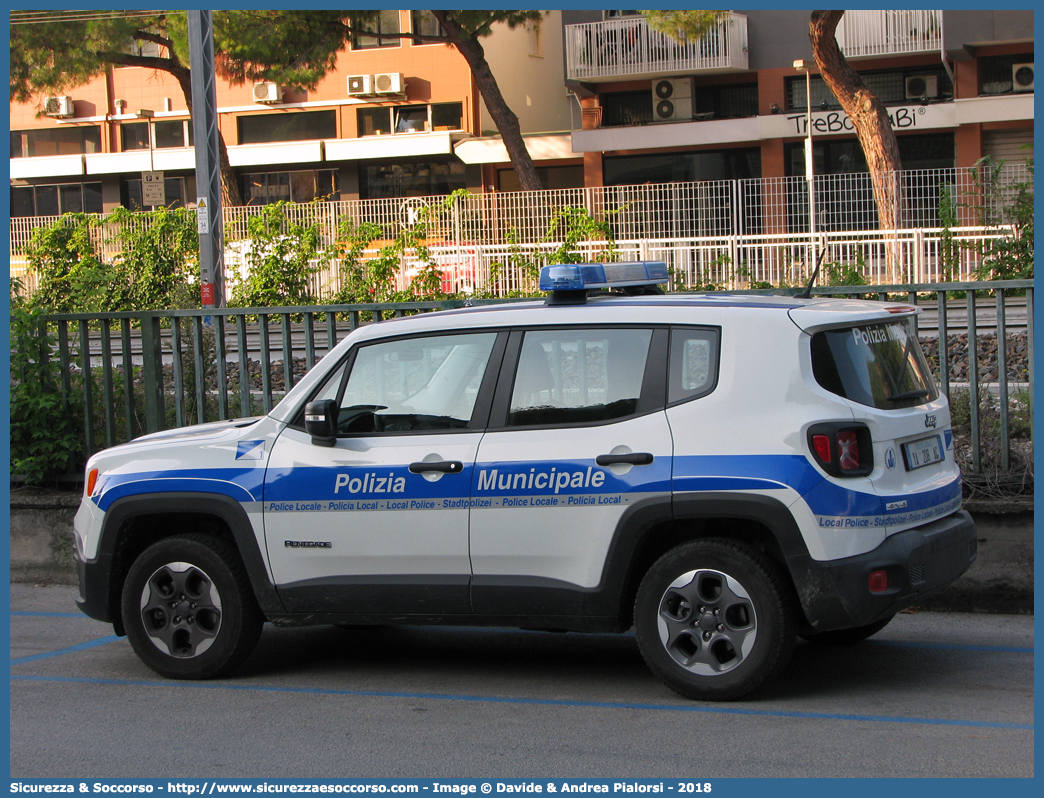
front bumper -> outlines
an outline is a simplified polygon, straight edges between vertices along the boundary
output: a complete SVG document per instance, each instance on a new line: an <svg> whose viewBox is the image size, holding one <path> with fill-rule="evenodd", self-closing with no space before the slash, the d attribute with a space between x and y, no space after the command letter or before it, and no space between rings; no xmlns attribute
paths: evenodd
<svg viewBox="0 0 1044 798"><path fill-rule="evenodd" d="M968 570L977 557L976 527L970 515L963 509L952 515L890 536L876 549L862 555L826 562L806 560L804 564L791 563L799 596L810 630L818 632L865 626L893 614L947 587ZM870 573L882 570L887 572L888 588L880 592L871 592L867 584Z"/></svg>
<svg viewBox="0 0 1044 798"><path fill-rule="evenodd" d="M78 549L74 554L77 569L79 588L79 596L76 602L78 608L89 617L104 622L114 622L110 609L110 592L109 577L111 570L111 557L99 557L96 561L85 562Z"/></svg>

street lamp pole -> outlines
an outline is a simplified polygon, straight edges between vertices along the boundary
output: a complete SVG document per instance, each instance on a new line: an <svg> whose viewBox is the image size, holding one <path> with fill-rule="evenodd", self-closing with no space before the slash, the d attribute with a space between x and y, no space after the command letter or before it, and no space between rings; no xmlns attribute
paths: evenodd
<svg viewBox="0 0 1044 798"><path fill-rule="evenodd" d="M814 240L816 232L815 216L814 168L812 134L813 136L811 94L811 72L812 64L803 58L793 61L794 68L805 73L806 77L806 103L807 117L806 121L807 135L805 142L805 159L809 209L809 264L811 265L814 248Z"/></svg>

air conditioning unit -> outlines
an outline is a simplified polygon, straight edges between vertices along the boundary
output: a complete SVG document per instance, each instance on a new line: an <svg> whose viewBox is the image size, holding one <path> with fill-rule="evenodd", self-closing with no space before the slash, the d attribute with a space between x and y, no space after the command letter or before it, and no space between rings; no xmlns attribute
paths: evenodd
<svg viewBox="0 0 1044 798"><path fill-rule="evenodd" d="M281 101L281 91L279 86L275 83L270 81L255 83L253 86L253 97L255 102L262 103L277 103Z"/></svg>
<svg viewBox="0 0 1044 798"><path fill-rule="evenodd" d="M677 121L684 120L689 121L693 119L692 90L693 82L691 78L656 79L652 82L653 104L653 115L654 121Z"/></svg>
<svg viewBox="0 0 1044 798"><path fill-rule="evenodd" d="M381 73L373 75L373 83L374 93L379 94L401 94L405 93L405 83L403 73Z"/></svg>
<svg viewBox="0 0 1044 798"><path fill-rule="evenodd" d="M1026 92L1034 90L1034 67L1033 63L1017 63L1012 66L1012 76L1013 90L1016 92Z"/></svg>
<svg viewBox="0 0 1044 798"><path fill-rule="evenodd" d="M347 77L347 88L348 96L365 96L374 94L373 87L373 75L352 75Z"/></svg>
<svg viewBox="0 0 1044 798"><path fill-rule="evenodd" d="M912 76L905 79L905 93L906 99L936 98L939 96L938 87L938 75L925 75L923 76Z"/></svg>
<svg viewBox="0 0 1044 798"><path fill-rule="evenodd" d="M73 101L70 96L45 97L45 115L49 117L60 118L71 117L75 115Z"/></svg>

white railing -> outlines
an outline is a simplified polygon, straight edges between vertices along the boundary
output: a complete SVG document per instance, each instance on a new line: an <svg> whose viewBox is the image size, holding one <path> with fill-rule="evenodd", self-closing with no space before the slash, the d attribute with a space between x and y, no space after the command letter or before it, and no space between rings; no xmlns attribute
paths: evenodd
<svg viewBox="0 0 1044 798"><path fill-rule="evenodd" d="M903 230L881 232L869 174L817 175L815 185L818 238L809 241L807 184L803 177L773 178L464 195L435 215L426 240L447 270L447 287L486 287L491 263L509 263L512 254L537 262L557 245L546 240L550 223L563 207L583 208L594 218L609 222L624 258L662 258L674 265L689 285L694 280L718 284L723 263L739 270L725 283L736 287L746 274L750 280L778 284L807 262L810 251L826 244L834 261L857 264L871 282L925 282L943 278L970 279L981 261L980 248L972 245L1008 235L1008 212L1017 184L1031 181L1027 167L1015 163L995 169L912 170L883 176L895 184L894 195L902 198ZM417 219L418 208L443 206L445 196L287 205L286 212L292 222L317 225L326 245L332 244L342 220L375 223L381 231L371 246L371 255ZM25 273L32 229L53 224L59 217L12 218L10 276L22 278L29 290L34 287L33 277ZM230 273L247 236L247 219L263 210L259 207L224 208L224 232ZM102 262L111 262L124 250L115 225L103 222L90 230L94 247ZM507 267L496 291L515 290L524 279ZM337 286L335 263L316 278L315 290ZM966 244L942 250L947 237ZM131 224L148 224L148 215L135 215ZM590 242L592 252L604 243Z"/></svg>
<svg viewBox="0 0 1044 798"><path fill-rule="evenodd" d="M854 58L922 52L939 52L943 44L943 14L941 10L850 10L845 12L837 28L836 38L842 51L847 58Z"/></svg>
<svg viewBox="0 0 1044 798"><path fill-rule="evenodd" d="M569 79L592 80L648 75L664 75L685 72L744 70L748 68L747 41L747 21L745 16L730 12L698 39L681 43L650 28L644 18L626 18L565 26L567 75Z"/></svg>

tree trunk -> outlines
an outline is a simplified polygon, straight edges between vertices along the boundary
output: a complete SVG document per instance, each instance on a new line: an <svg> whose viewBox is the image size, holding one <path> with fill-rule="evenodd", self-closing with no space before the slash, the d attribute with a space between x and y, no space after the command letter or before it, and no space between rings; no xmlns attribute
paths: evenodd
<svg viewBox="0 0 1044 798"><path fill-rule="evenodd" d="M477 86L502 138L509 157L518 177L522 190L529 191L542 189L535 167L523 140L517 116L511 111L503 97L484 55L484 51L478 40L468 34L448 11L435 11L431 13L438 19L454 46L463 56L468 63Z"/></svg>
<svg viewBox="0 0 1044 798"><path fill-rule="evenodd" d="M219 127L218 132L218 143L221 180L222 207L243 206L243 201L238 186L237 180L229 161L227 148ZM193 108L191 86L191 74L189 69L179 65L165 69L176 78L183 92L188 110L191 116ZM196 142L197 147L205 143Z"/></svg>
<svg viewBox="0 0 1044 798"><path fill-rule="evenodd" d="M845 11L812 11L809 28L814 57L824 80L852 122L865 156L871 177L881 229L899 229L902 225L902 201L895 173L901 170L901 161L896 137L883 104L870 90L842 54L835 38L835 30Z"/></svg>

